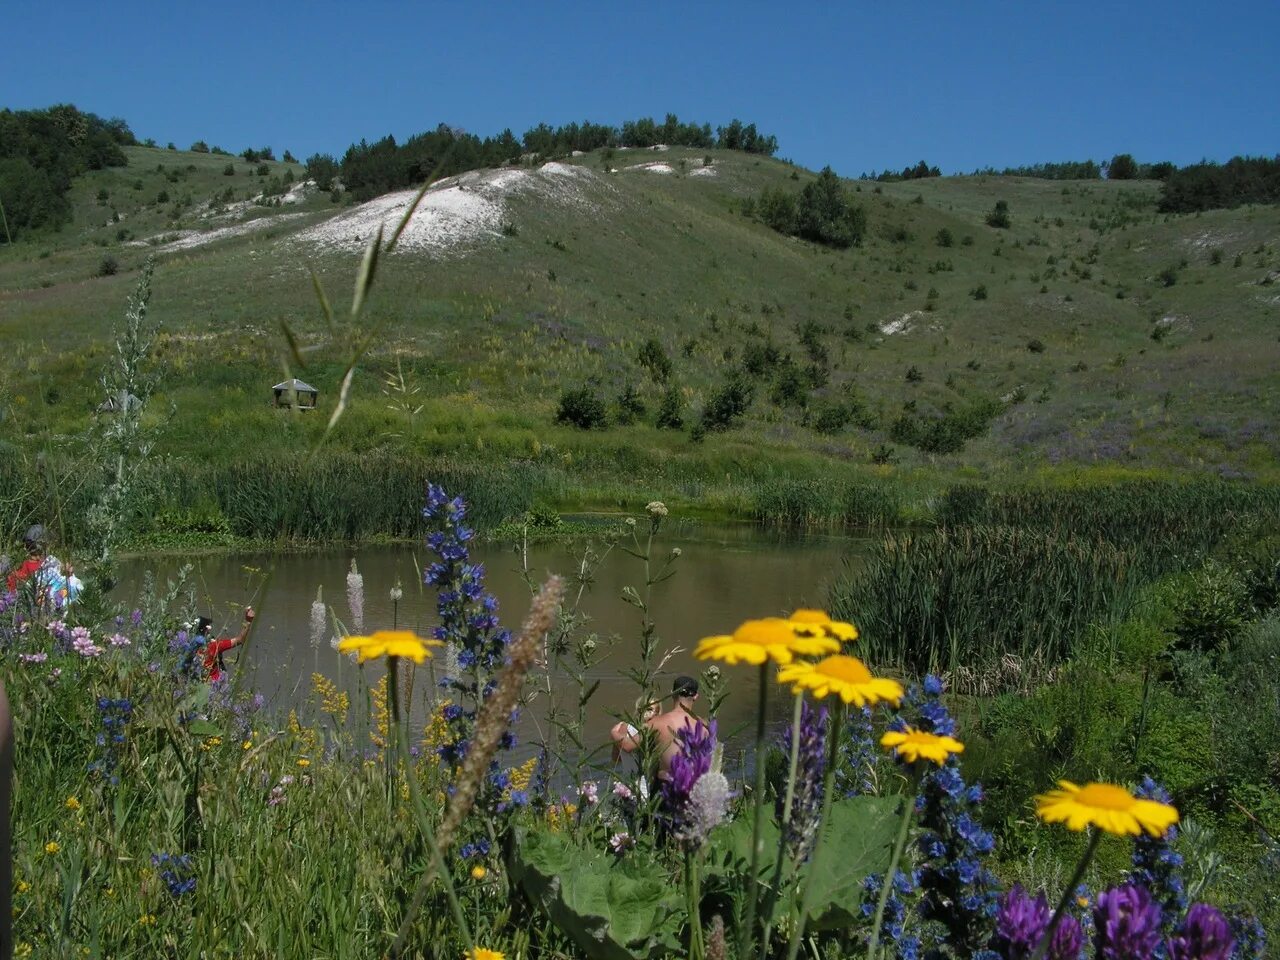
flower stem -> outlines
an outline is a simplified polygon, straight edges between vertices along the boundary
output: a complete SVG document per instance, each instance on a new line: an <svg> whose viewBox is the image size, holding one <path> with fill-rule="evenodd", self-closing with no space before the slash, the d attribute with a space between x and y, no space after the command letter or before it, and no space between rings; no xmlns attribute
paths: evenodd
<svg viewBox="0 0 1280 960"><path fill-rule="evenodd" d="M758 871L763 842L762 830L763 822L763 796L765 788L765 772L764 743L765 739L768 684L768 659L759 667L757 717L754 760L755 766L754 807L751 850L748 882L749 888L746 913L743 926L738 935L739 957L750 957L754 952L751 948L754 938L759 894Z"/></svg>
<svg viewBox="0 0 1280 960"><path fill-rule="evenodd" d="M802 694L796 693L795 698L791 731L791 743L789 767L783 811L780 827L785 837L786 826L790 821L795 792L795 785L798 766L799 741L803 699ZM784 865L783 843L781 842L769 888L765 907L764 928L760 950L759 960L766 960L767 951L772 927L773 910L778 897Z"/></svg>
<svg viewBox="0 0 1280 960"><path fill-rule="evenodd" d="M1093 858L1102 835L1101 831L1095 830L1091 835L1088 845L1072 876L1064 888L1063 893L1049 924L1042 935L1031 960L1042 960L1048 949L1055 931L1077 887L1081 881L1089 864Z"/></svg>
<svg viewBox="0 0 1280 960"><path fill-rule="evenodd" d="M392 719L395 728L398 751L406 767L406 777L417 821L431 855L431 861L419 882L412 902L401 923L389 954L393 958L399 957L404 949L411 926L422 905L427 888L434 876L439 876L445 889L446 896L463 941L472 950L475 944L461 904L458 899L451 874L447 868L422 802L416 777L411 768L405 723L401 723L398 684L398 657L388 657L388 666Z"/></svg>
<svg viewBox="0 0 1280 960"><path fill-rule="evenodd" d="M871 960L876 960L884 914L892 886L896 878L897 869L906 841L914 810L917 779L913 779L912 790L903 796L904 806L903 813L888 869L883 879L872 926L867 957Z"/></svg>
<svg viewBox="0 0 1280 960"><path fill-rule="evenodd" d="M828 821L834 792L835 769L838 761L841 734L844 726L844 703L837 698L831 713L828 744L829 750L827 761L823 774L823 790L821 810L809 869L805 876L800 905L800 915L795 925L788 951L788 960L796 960L804 935L810 909L813 889L813 877L818 853L821 848L825 828Z"/></svg>
<svg viewBox="0 0 1280 960"><path fill-rule="evenodd" d="M700 880L697 860L699 855L698 851L688 850L685 855L687 908L690 931L689 938L690 960L704 960L705 952L700 915Z"/></svg>

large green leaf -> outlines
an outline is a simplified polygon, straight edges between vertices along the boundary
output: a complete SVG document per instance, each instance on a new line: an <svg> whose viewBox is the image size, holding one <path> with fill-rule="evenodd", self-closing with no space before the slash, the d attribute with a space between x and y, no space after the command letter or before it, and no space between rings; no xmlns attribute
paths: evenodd
<svg viewBox="0 0 1280 960"><path fill-rule="evenodd" d="M810 918L811 928L822 929L840 928L859 921L864 894L862 884L868 876L887 871L901 808L901 798L865 796L834 801L828 823L806 869L813 872ZM708 882L725 891L744 896L748 884L752 826L749 812L713 831L707 861ZM789 865L784 863L779 894L770 917L761 917L761 922L774 923L787 913L798 913L803 874L789 876ZM762 825L763 847L759 861L757 882L765 886L771 884L779 851L780 832L771 818Z"/></svg>
<svg viewBox="0 0 1280 960"><path fill-rule="evenodd" d="M636 960L668 954L677 948L676 934L683 920L682 898L658 864L632 856L618 862L598 851L577 847L567 835L541 830L519 836L511 873L530 899L592 960Z"/></svg>
<svg viewBox="0 0 1280 960"><path fill-rule="evenodd" d="M833 803L828 823L809 865L812 876L810 929L827 929L842 928L859 921L861 905L865 896L863 884L867 877L887 871L900 818L903 798L862 796Z"/></svg>

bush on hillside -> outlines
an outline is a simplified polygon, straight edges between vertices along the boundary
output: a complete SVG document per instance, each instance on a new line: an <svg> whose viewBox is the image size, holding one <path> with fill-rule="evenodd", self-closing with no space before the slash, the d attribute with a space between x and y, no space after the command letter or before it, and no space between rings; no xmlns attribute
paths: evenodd
<svg viewBox="0 0 1280 960"><path fill-rule="evenodd" d="M954 237L952 232L946 227L941 227L935 236L935 242L939 247L948 248L952 247L954 243Z"/></svg>
<svg viewBox="0 0 1280 960"><path fill-rule="evenodd" d="M637 359L640 366L648 371L653 382L660 384L667 384L672 372L672 362L664 347L655 337L649 337L639 348Z"/></svg>
<svg viewBox="0 0 1280 960"><path fill-rule="evenodd" d="M745 415L754 397L754 391L746 374L741 371L734 371L726 380L719 390L708 400L701 417L701 426L707 431L722 431L731 428Z"/></svg>
<svg viewBox="0 0 1280 960"><path fill-rule="evenodd" d="M557 422L570 424L584 430L595 429L603 429L607 424L607 415L604 403L590 387L585 387L563 392L559 401L556 417Z"/></svg>
<svg viewBox="0 0 1280 960"><path fill-rule="evenodd" d="M1011 219L1009 215L1008 203L1004 200L999 200L985 218L987 225L995 228L1006 229L1011 226Z"/></svg>
<svg viewBox="0 0 1280 960"><path fill-rule="evenodd" d="M683 418L684 400L680 388L673 384L667 388L662 397L657 413L656 426L660 429L679 430L683 428L684 422Z"/></svg>
<svg viewBox="0 0 1280 960"><path fill-rule="evenodd" d="M616 397L615 404L617 411L616 417L618 424L629 425L646 415L646 407L638 392L632 384L627 383Z"/></svg>
<svg viewBox="0 0 1280 960"><path fill-rule="evenodd" d="M1107 178L1111 180L1128 180L1137 179L1140 175L1139 166L1131 154L1116 154L1107 165L1106 170Z"/></svg>

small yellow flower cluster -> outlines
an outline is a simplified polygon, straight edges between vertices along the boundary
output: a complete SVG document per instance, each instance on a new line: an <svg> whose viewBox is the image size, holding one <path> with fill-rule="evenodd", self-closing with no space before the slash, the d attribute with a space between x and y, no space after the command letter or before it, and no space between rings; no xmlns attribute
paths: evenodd
<svg viewBox="0 0 1280 960"><path fill-rule="evenodd" d="M50 856L55 855L61 850L60 844L56 841L48 841L44 847L45 853Z"/></svg>
<svg viewBox="0 0 1280 960"><path fill-rule="evenodd" d="M535 756L530 758L519 766L508 770L509 780L508 786L503 795L503 800L509 802L513 792L527 792L532 782L539 759Z"/></svg>
<svg viewBox="0 0 1280 960"><path fill-rule="evenodd" d="M157 921L157 917L153 914L145 913L139 917L138 926L154 926Z"/></svg>
<svg viewBox="0 0 1280 960"><path fill-rule="evenodd" d="M288 730L298 744L301 753L313 753L317 751L318 743L318 737L316 731L312 728L302 726L295 710L290 710L288 721Z"/></svg>
<svg viewBox="0 0 1280 960"><path fill-rule="evenodd" d="M312 690L320 702L321 710L332 717L336 725L340 727L345 724L350 703L348 694L339 690L335 683L321 673L313 673L312 678Z"/></svg>
<svg viewBox="0 0 1280 960"><path fill-rule="evenodd" d="M481 865L476 865L471 869L470 874L472 878L478 881L484 879L487 874L487 871L485 867Z"/></svg>
<svg viewBox="0 0 1280 960"><path fill-rule="evenodd" d="M305 756L301 756L296 761L296 765L301 768L308 768L311 764L311 760Z"/></svg>
<svg viewBox="0 0 1280 960"><path fill-rule="evenodd" d="M451 701L443 701L437 706L425 728L423 736L424 759L431 764L439 766L439 759L438 748L450 740L447 722L444 717L445 710L451 705Z"/></svg>
<svg viewBox="0 0 1280 960"><path fill-rule="evenodd" d="M548 807L546 815L547 822L550 829L557 832L567 827L573 820L577 812L577 805L572 803L567 803L560 805L554 804Z"/></svg>
<svg viewBox="0 0 1280 960"><path fill-rule="evenodd" d="M67 810L74 812L81 810L82 805L76 796L69 796L64 805Z"/></svg>
<svg viewBox="0 0 1280 960"><path fill-rule="evenodd" d="M31 956L33 952L33 948L30 942L26 941L19 941L14 948L14 957L23 958Z"/></svg>
<svg viewBox="0 0 1280 960"><path fill-rule="evenodd" d="M384 675L373 687L371 693L373 728L370 732L370 740L379 750L383 750L387 747L390 725L390 711L388 703L388 675Z"/></svg>
<svg viewBox="0 0 1280 960"><path fill-rule="evenodd" d="M216 736L212 736L204 739L200 744L200 749L204 752L208 752L212 749L221 745L222 741L221 737Z"/></svg>

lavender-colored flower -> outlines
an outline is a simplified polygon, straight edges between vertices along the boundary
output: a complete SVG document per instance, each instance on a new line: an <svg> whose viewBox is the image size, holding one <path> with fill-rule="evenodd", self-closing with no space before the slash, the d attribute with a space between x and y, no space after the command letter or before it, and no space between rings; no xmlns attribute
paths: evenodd
<svg viewBox="0 0 1280 960"><path fill-rule="evenodd" d="M1160 942L1162 917L1160 909L1145 888L1129 884L1099 893L1094 911L1095 942L1098 960L1150 960Z"/></svg>
<svg viewBox="0 0 1280 960"><path fill-rule="evenodd" d="M41 664L47 662L48 656L45 651L28 654L19 654L19 661L25 664Z"/></svg>
<svg viewBox="0 0 1280 960"><path fill-rule="evenodd" d="M585 804L594 805L598 803L598 784L594 781L586 781L579 786L579 797Z"/></svg>
<svg viewBox="0 0 1280 960"><path fill-rule="evenodd" d="M310 641L313 649L318 649L324 639L327 617L325 605L322 598L322 587L317 587L316 598L311 605L310 614Z"/></svg>
<svg viewBox="0 0 1280 960"><path fill-rule="evenodd" d="M72 649L81 656L87 658L94 658L104 653L104 648L97 646L91 639L90 631L86 627L79 626L72 629L70 636Z"/></svg>
<svg viewBox="0 0 1280 960"><path fill-rule="evenodd" d="M1032 899L1019 884L1015 884L1000 900L996 921L994 945L1005 960L1022 960L1033 953L1051 919L1051 912L1043 893Z"/></svg>
<svg viewBox="0 0 1280 960"><path fill-rule="evenodd" d="M620 855L626 850L634 847L634 840L629 833L625 831L613 833L608 842L611 849L615 854Z"/></svg>
<svg viewBox="0 0 1280 960"><path fill-rule="evenodd" d="M727 819L731 794L730 786L726 777L721 772L709 771L698 778L691 789L685 806L683 822L680 832L680 838L696 846L705 842L710 832Z"/></svg>
<svg viewBox="0 0 1280 960"><path fill-rule="evenodd" d="M813 709L803 701L799 731L796 779L790 818L782 825L786 842L793 856L803 860L807 857L815 838L820 817L823 775L826 764L826 745L828 724L827 708ZM784 731L782 746L785 756L790 757L793 727L789 726ZM781 822L784 812L784 797L781 790L776 802L776 816Z"/></svg>
<svg viewBox="0 0 1280 960"><path fill-rule="evenodd" d="M668 814L678 820L696 781L710 769L716 738L716 724L713 720L709 725L697 723L687 727L675 735L678 751L672 758L667 779L660 782L660 789Z"/></svg>
<svg viewBox="0 0 1280 960"><path fill-rule="evenodd" d="M630 801L634 800L634 794L628 785L620 781L618 781L613 784L612 792L615 797L621 800Z"/></svg>
<svg viewBox="0 0 1280 960"><path fill-rule="evenodd" d="M362 575L358 571L354 558L351 563L350 571L347 575L346 580L347 599L356 633L363 633L364 627L364 584Z"/></svg>
<svg viewBox="0 0 1280 960"><path fill-rule="evenodd" d="M111 635L108 639L108 644L114 648L121 648L131 646L131 640L126 636L117 632Z"/></svg>
<svg viewBox="0 0 1280 960"><path fill-rule="evenodd" d="M1201 902L1191 906L1177 934L1167 942L1166 951L1169 960L1229 960L1235 948L1235 940L1228 921L1216 908Z"/></svg>

